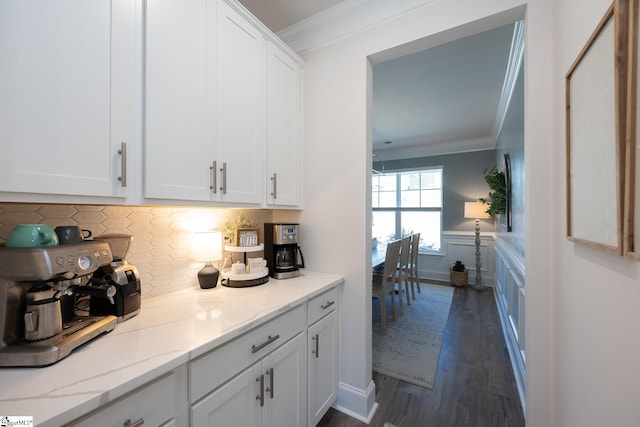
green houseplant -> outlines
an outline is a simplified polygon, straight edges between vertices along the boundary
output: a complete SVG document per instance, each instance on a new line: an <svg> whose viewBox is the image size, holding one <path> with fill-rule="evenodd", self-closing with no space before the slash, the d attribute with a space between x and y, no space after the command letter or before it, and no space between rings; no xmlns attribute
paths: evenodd
<svg viewBox="0 0 640 427"><path fill-rule="evenodd" d="M484 203L489 203L489 207L486 212L490 215L499 214L503 214L506 212L507 196L507 191L505 174L499 171L495 165L492 167L484 170L484 178L492 191L490 191L487 199L481 197L479 200Z"/></svg>
<svg viewBox="0 0 640 427"><path fill-rule="evenodd" d="M467 286L468 282L468 271L463 263L458 259L450 269L450 281L453 286L459 287L463 287Z"/></svg>

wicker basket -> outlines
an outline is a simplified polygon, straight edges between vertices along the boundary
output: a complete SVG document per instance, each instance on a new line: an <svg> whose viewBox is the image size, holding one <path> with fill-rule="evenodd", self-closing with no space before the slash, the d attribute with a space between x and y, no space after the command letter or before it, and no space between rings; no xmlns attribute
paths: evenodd
<svg viewBox="0 0 640 427"><path fill-rule="evenodd" d="M467 286L468 282L468 270L465 270L461 272L457 271L450 270L450 281L452 285L452 286L459 287L463 287Z"/></svg>

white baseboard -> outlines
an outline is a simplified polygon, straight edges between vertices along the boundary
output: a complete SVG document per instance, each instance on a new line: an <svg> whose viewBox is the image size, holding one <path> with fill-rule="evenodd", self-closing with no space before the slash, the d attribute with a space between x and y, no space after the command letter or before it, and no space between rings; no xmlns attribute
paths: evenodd
<svg viewBox="0 0 640 427"><path fill-rule="evenodd" d="M363 422L369 424L377 409L378 404L375 400L375 383L371 381L366 390L358 389L344 383L340 382L339 387L338 397L333 406L333 408Z"/></svg>

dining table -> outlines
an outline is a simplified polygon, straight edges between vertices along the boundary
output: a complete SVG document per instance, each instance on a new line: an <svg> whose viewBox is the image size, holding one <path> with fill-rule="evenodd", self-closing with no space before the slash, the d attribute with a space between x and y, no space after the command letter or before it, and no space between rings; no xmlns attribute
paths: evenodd
<svg viewBox="0 0 640 427"><path fill-rule="evenodd" d="M375 269L383 265L385 260L386 254L386 249L387 245L379 243L374 247L372 249L372 268Z"/></svg>

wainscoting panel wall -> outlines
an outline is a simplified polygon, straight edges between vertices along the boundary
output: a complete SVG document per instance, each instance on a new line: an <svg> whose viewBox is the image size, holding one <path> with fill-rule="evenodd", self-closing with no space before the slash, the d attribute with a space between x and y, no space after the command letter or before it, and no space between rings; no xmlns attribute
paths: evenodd
<svg viewBox="0 0 640 427"><path fill-rule="evenodd" d="M525 261L523 256L498 237L496 244L496 283L495 296L505 338L519 391L521 402L524 410L525 376L526 361L525 354L525 298L526 294L525 281Z"/></svg>
<svg viewBox="0 0 640 427"><path fill-rule="evenodd" d="M421 253L418 262L419 275L420 279L442 282L449 282L449 269L457 260L461 260L469 271L469 283L475 283L475 232L461 232L445 231L442 235L441 251L437 253ZM480 238L481 267L480 271L483 285L491 286L495 285L495 243L493 233L481 233Z"/></svg>

